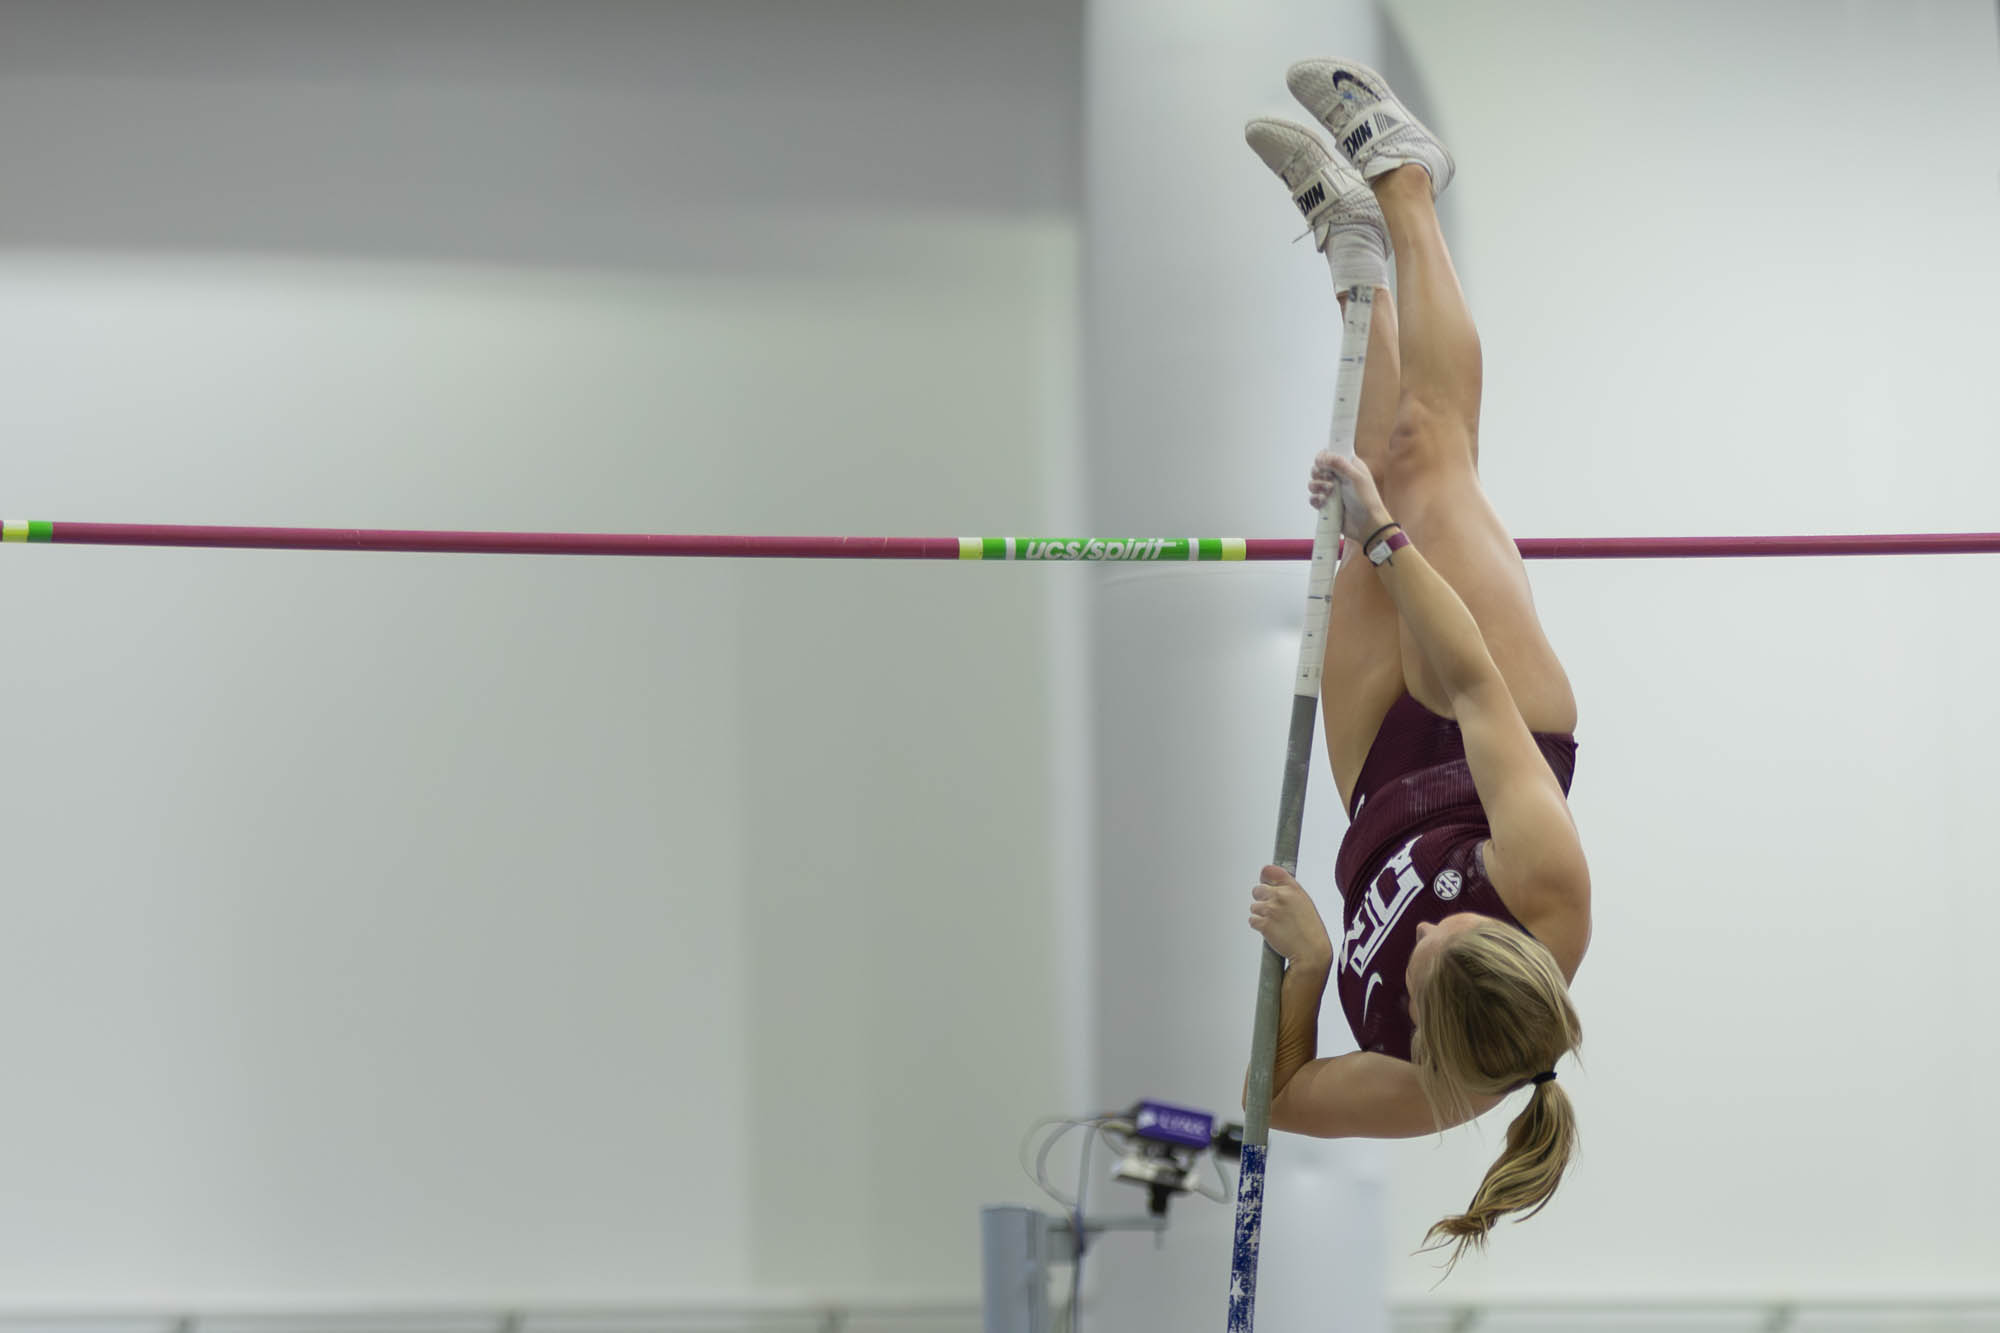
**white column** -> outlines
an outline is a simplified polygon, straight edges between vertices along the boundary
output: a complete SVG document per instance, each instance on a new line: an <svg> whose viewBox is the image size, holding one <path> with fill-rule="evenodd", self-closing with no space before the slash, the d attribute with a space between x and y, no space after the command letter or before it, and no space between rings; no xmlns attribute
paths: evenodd
<svg viewBox="0 0 2000 1333"><path fill-rule="evenodd" d="M1283 71L1296 58L1340 54L1376 62L1382 35L1372 5L1359 0L1091 0L1086 37L1085 338L1090 529L1103 535L1310 536L1304 474L1329 422L1339 318L1326 268L1309 243L1287 244L1304 229L1283 188L1242 144L1242 121L1261 112L1307 119L1285 93ZM1246 924L1248 889L1273 846L1292 674L1304 604L1303 565L1106 570L1096 586L1092 623L1097 810L1095 1102L1108 1108L1148 1094L1237 1116L1254 1003L1258 945ZM1272 1145L1258 1305L1260 1328L1385 1329L1382 1153L1377 1145L1278 1136ZM1178 1201L1165 1243L1113 1236L1092 1248L1088 1333L1224 1327L1232 1209L1195 1199ZM1300 874L1338 922L1331 861L1345 821L1323 759L1313 774ZM1138 1192L1097 1183L1092 1208L1138 1205ZM1336 1001L1322 1020L1323 1051L1349 1044Z"/></svg>

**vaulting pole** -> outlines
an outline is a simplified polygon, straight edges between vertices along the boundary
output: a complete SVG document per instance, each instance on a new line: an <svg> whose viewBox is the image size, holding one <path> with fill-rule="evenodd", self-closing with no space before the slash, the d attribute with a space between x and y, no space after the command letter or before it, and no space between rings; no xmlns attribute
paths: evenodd
<svg viewBox="0 0 2000 1333"><path fill-rule="evenodd" d="M1267 943L1262 952L1245 1101L1244 1145L1239 1173L1228 1321L1228 1333L1250 1333L1253 1323L1272 1086L1284 961ZM1330 600L1339 557L1342 508L1337 488L1321 510L1312 543L1304 628L1294 686L1273 863L1296 874L1311 755L1315 737ZM1335 453L1352 454L1372 315L1373 288L1361 285L1347 292L1329 448Z"/></svg>

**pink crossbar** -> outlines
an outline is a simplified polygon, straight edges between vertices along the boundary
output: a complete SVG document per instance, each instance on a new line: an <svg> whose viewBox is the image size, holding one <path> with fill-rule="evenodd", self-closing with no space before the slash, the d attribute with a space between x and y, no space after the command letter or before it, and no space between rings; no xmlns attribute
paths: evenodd
<svg viewBox="0 0 2000 1333"><path fill-rule="evenodd" d="M400 552L761 558L959 560L959 538L556 533L136 524L59 522L49 525L49 536L31 539L63 544ZM1767 536L1526 538L1517 543L1525 559L1556 560L1777 557L2000 553L2000 532ZM1303 561L1310 558L1310 539L1246 539L1245 559Z"/></svg>

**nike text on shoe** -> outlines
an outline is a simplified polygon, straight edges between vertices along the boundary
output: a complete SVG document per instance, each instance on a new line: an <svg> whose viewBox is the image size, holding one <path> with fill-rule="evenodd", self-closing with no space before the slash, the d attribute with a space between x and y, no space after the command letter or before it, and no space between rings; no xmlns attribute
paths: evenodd
<svg viewBox="0 0 2000 1333"><path fill-rule="evenodd" d="M1246 142L1287 187L1311 230L1316 246L1326 255L1337 286L1343 289L1359 284L1386 285L1389 238L1386 223L1372 192L1360 175L1333 157L1311 129L1289 121L1256 118L1245 126Z"/></svg>

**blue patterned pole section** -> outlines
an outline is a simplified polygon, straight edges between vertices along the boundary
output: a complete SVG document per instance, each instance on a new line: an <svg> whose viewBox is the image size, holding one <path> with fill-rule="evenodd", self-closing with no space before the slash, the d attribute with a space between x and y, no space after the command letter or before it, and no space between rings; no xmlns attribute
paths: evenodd
<svg viewBox="0 0 2000 1333"><path fill-rule="evenodd" d="M1261 1218L1267 1146L1246 1144L1243 1149L1239 1171L1236 1226L1233 1244L1228 1333L1251 1333L1254 1322L1255 1290L1261 1234Z"/></svg>
<svg viewBox="0 0 2000 1333"><path fill-rule="evenodd" d="M1252 1333L1263 1195L1284 960L1267 945L1263 947L1245 1098L1244 1146L1239 1175L1227 1333ZM1338 491L1322 509L1316 526L1308 583L1306 616L1295 683L1273 863L1295 874L1318 707L1328 614L1340 547L1341 508ZM1347 292L1329 449L1352 455L1372 312L1373 287L1357 287Z"/></svg>

